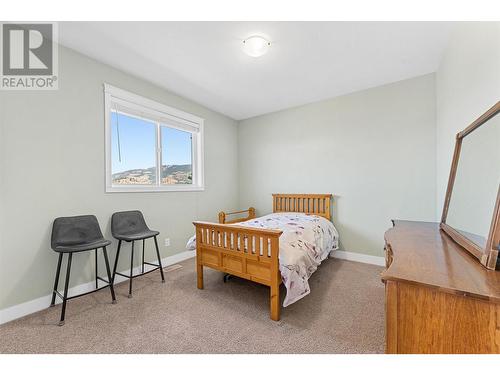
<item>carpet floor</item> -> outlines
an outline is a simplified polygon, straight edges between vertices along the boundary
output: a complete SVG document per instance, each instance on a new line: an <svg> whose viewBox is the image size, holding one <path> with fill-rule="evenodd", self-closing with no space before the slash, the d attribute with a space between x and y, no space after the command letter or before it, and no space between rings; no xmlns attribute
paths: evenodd
<svg viewBox="0 0 500 375"><path fill-rule="evenodd" d="M269 319L269 288L236 277L223 284L222 273L205 268L205 290L197 290L194 258L181 262L182 268L165 273L166 283L162 285L158 271L134 280L133 298L127 298L128 282L115 285L118 303L112 305L108 288L68 302L65 326L58 327L60 305L33 314L0 326L0 353L382 353L384 349L384 288L380 278L381 267L336 259L327 259L310 279L311 294L282 310L281 320L277 323ZM282 286L282 301L286 291Z"/></svg>

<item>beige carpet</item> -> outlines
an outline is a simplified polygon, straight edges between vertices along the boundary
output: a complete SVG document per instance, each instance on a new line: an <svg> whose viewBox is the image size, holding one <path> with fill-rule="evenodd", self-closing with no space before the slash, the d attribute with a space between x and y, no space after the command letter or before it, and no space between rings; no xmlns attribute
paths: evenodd
<svg viewBox="0 0 500 375"><path fill-rule="evenodd" d="M0 326L0 353L382 353L384 349L384 289L379 276L381 267L335 259L327 259L310 280L312 293L291 306L282 309L281 322L270 321L268 313L268 288L240 279L232 279L224 285L221 272L205 269L205 290L197 290L194 259L181 262L183 268L166 273L166 284L161 284L159 272L155 272L134 280L134 297L127 299L127 283L116 285L118 303L112 306L108 289L68 302L65 327L57 326L60 310L60 305Z"/></svg>

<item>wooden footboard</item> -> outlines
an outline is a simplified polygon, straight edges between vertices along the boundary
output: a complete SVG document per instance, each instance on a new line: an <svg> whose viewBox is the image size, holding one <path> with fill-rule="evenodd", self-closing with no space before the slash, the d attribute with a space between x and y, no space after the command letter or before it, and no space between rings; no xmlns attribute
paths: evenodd
<svg viewBox="0 0 500 375"><path fill-rule="evenodd" d="M199 289L203 289L203 266L208 267L265 285L270 286L270 314L272 319L277 321L280 317L280 303L279 288L281 281L281 277L279 269L279 238L283 231L278 230L262 229L231 225L218 224L206 222L194 222L196 229L196 241L197 285Z"/></svg>

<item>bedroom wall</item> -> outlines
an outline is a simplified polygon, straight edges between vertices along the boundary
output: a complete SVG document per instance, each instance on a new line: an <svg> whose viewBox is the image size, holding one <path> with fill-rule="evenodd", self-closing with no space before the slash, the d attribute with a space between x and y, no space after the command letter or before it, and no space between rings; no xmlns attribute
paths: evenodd
<svg viewBox="0 0 500 375"><path fill-rule="evenodd" d="M454 147L456 133L462 130L470 124L500 100L500 22L468 22L458 24L453 31L439 67L436 73L437 128L437 194L436 215L440 219L444 201Z"/></svg>
<svg viewBox="0 0 500 375"><path fill-rule="evenodd" d="M379 256L383 255L383 233L391 226L390 218L435 221L436 162L435 99L435 78L432 74L387 85L320 102L240 121L238 134L240 207L254 206L259 214L266 214L272 211L271 193L334 193L333 220L340 234L341 246L343 250Z"/></svg>
<svg viewBox="0 0 500 375"><path fill-rule="evenodd" d="M70 49L59 47L59 91L0 92L0 184L1 189L0 278L0 309L47 295L51 292L57 257L48 244L52 222L55 217L93 213L97 216L106 237L110 238L110 216L115 210L142 209L150 227L161 231L160 250L163 257L184 251L186 241L193 232L192 219L216 220L216 213L221 209L231 210L237 207L238 192L235 183L237 179L237 129L235 121L149 83L86 57ZM205 168L206 190L202 192L119 193L105 193L104 168L104 123L103 82L108 83L205 118ZM93 256L88 253L76 256L72 273L72 285L90 281L93 276ZM122 254L122 269L128 268L126 262L129 252L128 248ZM110 258L114 259L117 246L114 242L110 249ZM171 239L171 247L162 247L165 236Z"/></svg>

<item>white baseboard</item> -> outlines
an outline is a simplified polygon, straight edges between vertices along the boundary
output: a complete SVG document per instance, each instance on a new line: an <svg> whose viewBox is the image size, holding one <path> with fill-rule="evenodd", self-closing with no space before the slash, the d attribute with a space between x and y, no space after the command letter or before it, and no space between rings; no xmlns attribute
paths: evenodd
<svg viewBox="0 0 500 375"><path fill-rule="evenodd" d="M383 257L374 256L365 254L345 251L336 250L338 251L334 251L333 256L335 258L352 261L371 264L381 266L385 266L385 258Z"/></svg>
<svg viewBox="0 0 500 375"><path fill-rule="evenodd" d="M0 325L8 322L50 307L52 292L51 294L23 303L0 310ZM182 261L196 256L196 251L185 251L162 259L162 263L163 267L178 263ZM95 280L87 283L81 284L71 288L67 291L69 296L84 293L91 291L95 288ZM120 275L116 275L115 284L128 280L128 279ZM134 268L134 274L141 272L139 266ZM145 271L149 270L154 267L145 264ZM131 270L122 270L120 273L128 274ZM62 302L60 298L56 298L56 304L60 304ZM99 281L100 285L105 285L100 281Z"/></svg>
<svg viewBox="0 0 500 375"><path fill-rule="evenodd" d="M196 251L192 250L187 250L180 253L162 259L162 265L165 267L170 265L175 264L188 259L196 257Z"/></svg>

